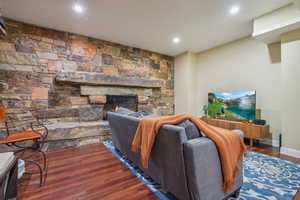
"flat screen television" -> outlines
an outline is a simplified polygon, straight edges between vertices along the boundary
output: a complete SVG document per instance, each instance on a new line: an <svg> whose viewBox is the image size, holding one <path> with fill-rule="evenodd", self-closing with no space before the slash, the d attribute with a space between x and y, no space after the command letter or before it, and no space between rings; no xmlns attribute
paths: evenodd
<svg viewBox="0 0 300 200"><path fill-rule="evenodd" d="M256 91L252 90L254 91L231 92L215 93L209 93L208 96L208 114L210 117L217 118L221 118L231 120L243 121L247 121L254 120L256 117Z"/></svg>

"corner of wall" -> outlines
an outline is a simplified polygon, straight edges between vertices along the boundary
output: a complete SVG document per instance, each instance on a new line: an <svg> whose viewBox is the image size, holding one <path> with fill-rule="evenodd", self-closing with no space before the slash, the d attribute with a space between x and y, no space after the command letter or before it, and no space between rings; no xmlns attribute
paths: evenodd
<svg viewBox="0 0 300 200"><path fill-rule="evenodd" d="M187 52L175 57L175 112L176 114L183 113L196 114L195 110L193 105L195 101L195 84L196 86L195 74L196 54L192 52Z"/></svg>

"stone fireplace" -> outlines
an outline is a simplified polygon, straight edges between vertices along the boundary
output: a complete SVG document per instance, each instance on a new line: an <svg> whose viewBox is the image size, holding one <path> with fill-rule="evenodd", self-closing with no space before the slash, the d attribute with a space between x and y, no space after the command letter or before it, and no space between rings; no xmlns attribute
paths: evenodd
<svg viewBox="0 0 300 200"><path fill-rule="evenodd" d="M110 139L109 123L102 118L104 113L118 106L140 111L144 110L161 115L174 114L174 58L156 53L119 44L74 34L39 27L7 19L10 25L7 37L0 40L0 103L8 109L10 115L14 116L16 120L24 122L28 116L27 110L35 109L41 111L33 114L37 117L47 119L49 134L46 149L55 149L92 143L96 143Z"/></svg>
<svg viewBox="0 0 300 200"><path fill-rule="evenodd" d="M128 108L129 109L133 111L138 111L138 98L136 95L132 96L128 95L106 95L106 102L103 108L103 112L102 110L103 116L103 120L107 120L107 112L111 111L115 111L120 107Z"/></svg>
<svg viewBox="0 0 300 200"><path fill-rule="evenodd" d="M102 115L105 120L107 111L114 111L118 107L124 107L133 111L146 110L150 112L155 112L151 102L154 98L155 93L161 93L162 80L151 80L139 78L127 77L123 77L111 75L106 75L101 73L79 72L70 72L62 71L57 74L56 79L57 82L67 85L73 85L80 88L80 96L88 99L89 106L92 106L92 109L80 109L79 117L87 113L91 112L90 117L80 118L80 120L84 121L99 120L99 116ZM98 112L97 117L93 118L95 112Z"/></svg>

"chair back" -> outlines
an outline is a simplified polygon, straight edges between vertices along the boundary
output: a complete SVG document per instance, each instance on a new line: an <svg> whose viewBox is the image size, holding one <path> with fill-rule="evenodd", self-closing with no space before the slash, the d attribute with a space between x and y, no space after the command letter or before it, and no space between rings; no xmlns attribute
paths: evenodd
<svg viewBox="0 0 300 200"><path fill-rule="evenodd" d="M4 106L0 106L0 123L2 123L6 121L6 110Z"/></svg>

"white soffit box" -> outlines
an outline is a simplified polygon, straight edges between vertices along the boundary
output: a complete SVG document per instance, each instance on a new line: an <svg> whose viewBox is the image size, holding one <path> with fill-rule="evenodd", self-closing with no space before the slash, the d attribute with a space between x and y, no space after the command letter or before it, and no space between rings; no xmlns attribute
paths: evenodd
<svg viewBox="0 0 300 200"><path fill-rule="evenodd" d="M291 4L289 5L262 16L255 19L253 23L253 31L254 29L252 36L256 39L260 40L268 44L280 41L280 36L283 34L294 30L300 28L300 11L296 5L297 4ZM299 6L300 4L300 0L299 1Z"/></svg>
<svg viewBox="0 0 300 200"><path fill-rule="evenodd" d="M295 5L299 8L297 9L300 9L300 0L294 0Z"/></svg>

